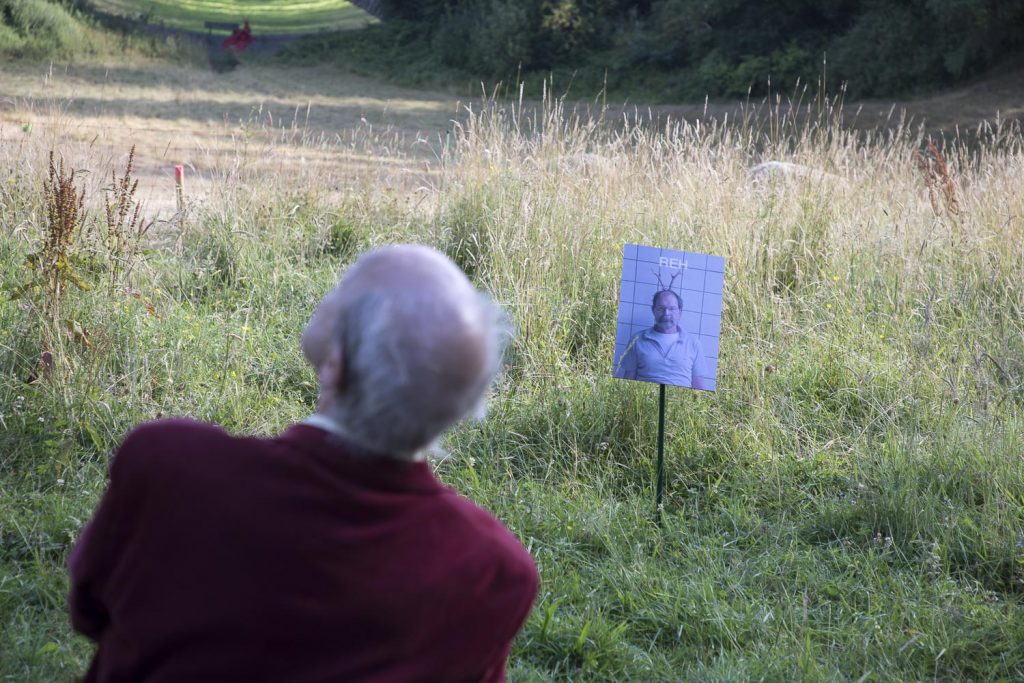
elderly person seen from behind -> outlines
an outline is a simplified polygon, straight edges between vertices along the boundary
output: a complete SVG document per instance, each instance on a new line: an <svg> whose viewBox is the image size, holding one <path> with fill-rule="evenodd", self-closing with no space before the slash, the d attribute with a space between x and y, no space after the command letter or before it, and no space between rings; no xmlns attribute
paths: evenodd
<svg viewBox="0 0 1024 683"><path fill-rule="evenodd" d="M140 680L353 681L502 681L512 639L524 621L538 589L533 560L514 536L491 515L438 482L422 455L448 427L479 408L501 358L500 313L444 255L423 246L396 246L364 254L320 304L303 334L302 349L317 371L321 391L316 414L273 438L235 437L216 426L182 418L139 425L125 439L110 465L110 485L71 554L71 615L74 628L99 643L86 681Z"/></svg>

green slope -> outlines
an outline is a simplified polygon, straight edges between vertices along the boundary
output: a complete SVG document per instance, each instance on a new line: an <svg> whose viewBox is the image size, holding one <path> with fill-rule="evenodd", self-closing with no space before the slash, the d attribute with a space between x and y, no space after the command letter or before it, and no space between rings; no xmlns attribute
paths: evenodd
<svg viewBox="0 0 1024 683"><path fill-rule="evenodd" d="M370 15L344 0L214 0L92 0L92 5L98 10L126 16L146 16L150 21L162 23L170 27L196 31L205 31L204 22L241 22L247 17L255 34L309 33L324 30L359 29L376 20Z"/></svg>
<svg viewBox="0 0 1024 683"><path fill-rule="evenodd" d="M78 59L85 56L115 52L123 54L126 50L141 47L149 54L159 53L160 48L104 30L68 4L47 0L0 0L0 60Z"/></svg>

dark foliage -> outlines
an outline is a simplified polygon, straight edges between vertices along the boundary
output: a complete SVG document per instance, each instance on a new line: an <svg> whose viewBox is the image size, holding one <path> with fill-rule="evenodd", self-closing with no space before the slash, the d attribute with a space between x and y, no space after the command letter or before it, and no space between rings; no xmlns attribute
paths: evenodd
<svg viewBox="0 0 1024 683"><path fill-rule="evenodd" d="M613 83L651 82L676 97L757 95L801 81L813 83L825 77L829 85L847 82L852 93L859 96L890 95L950 84L973 76L1024 50L1024 0L907 0L897 3L874 0L787 0L765 3L736 0L650 0L641 3L612 0L384 0L388 13L408 36L410 22L442 66L488 78L513 78L517 75L558 70L601 73Z"/></svg>

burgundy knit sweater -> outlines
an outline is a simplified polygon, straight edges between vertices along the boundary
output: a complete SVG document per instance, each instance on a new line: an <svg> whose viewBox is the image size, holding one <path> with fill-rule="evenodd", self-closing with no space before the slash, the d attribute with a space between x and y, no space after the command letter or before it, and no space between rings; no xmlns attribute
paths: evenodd
<svg viewBox="0 0 1024 683"><path fill-rule="evenodd" d="M99 645L86 681L363 681L379 683L406 681L502 681L512 639L525 620L537 592L538 576L533 560L515 537L493 516L439 483L426 463L357 455L324 430L300 423L274 439L233 437L219 427L177 418L145 424L130 433L111 462L109 487L70 555L72 625Z"/></svg>

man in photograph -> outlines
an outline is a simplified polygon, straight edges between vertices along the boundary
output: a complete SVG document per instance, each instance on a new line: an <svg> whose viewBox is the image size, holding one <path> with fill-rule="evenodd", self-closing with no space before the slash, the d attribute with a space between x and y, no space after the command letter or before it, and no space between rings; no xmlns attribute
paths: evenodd
<svg viewBox="0 0 1024 683"><path fill-rule="evenodd" d="M688 334L679 324L682 313L682 300L674 291L664 289L655 293L651 308L654 318L654 326L633 336L618 363L614 376L618 378L631 379L701 389L706 389L703 352L696 336Z"/></svg>
<svg viewBox="0 0 1024 683"><path fill-rule="evenodd" d="M110 463L110 484L70 555L70 610L73 627L99 645L85 681L503 681L512 640L526 619L538 589L538 572L527 550L496 517L441 483L424 456L444 431L465 417L480 413L484 397L500 365L506 329L501 311L443 254L421 245L380 248L362 256L323 300L302 334L302 350L316 371L320 389L317 412L273 437L234 436L216 425L178 418L146 423L129 432Z"/></svg>

